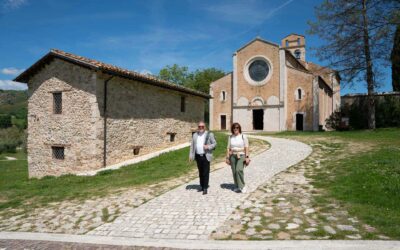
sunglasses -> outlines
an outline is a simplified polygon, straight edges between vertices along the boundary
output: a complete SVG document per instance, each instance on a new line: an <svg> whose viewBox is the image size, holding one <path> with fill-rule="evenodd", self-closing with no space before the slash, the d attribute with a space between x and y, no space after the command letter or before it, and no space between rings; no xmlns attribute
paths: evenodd
<svg viewBox="0 0 400 250"><path fill-rule="evenodd" d="M206 126L198 126L198 128L204 128Z"/></svg>

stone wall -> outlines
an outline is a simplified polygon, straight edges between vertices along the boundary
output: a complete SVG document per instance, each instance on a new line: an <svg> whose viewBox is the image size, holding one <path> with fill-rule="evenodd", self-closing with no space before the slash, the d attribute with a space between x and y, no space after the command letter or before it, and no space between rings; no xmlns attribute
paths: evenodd
<svg viewBox="0 0 400 250"><path fill-rule="evenodd" d="M229 129L231 122L232 95L232 73L230 73L221 78L214 82L210 86L210 95L212 95L212 99L210 99L210 129L215 130L221 130L221 115L226 115L226 121L227 129ZM222 99L222 91L226 91L226 96L225 100Z"/></svg>
<svg viewBox="0 0 400 250"><path fill-rule="evenodd" d="M60 175L94 169L101 167L102 151L100 147L102 140L99 128L103 122L97 105L96 90L96 74L89 70L55 58L50 64L48 64L29 81L28 118L28 139L27 144L29 173L29 177L41 177L47 175ZM62 114L53 114L53 91L62 91ZM65 160L53 159L51 147L55 145L65 146Z"/></svg>
<svg viewBox="0 0 400 250"><path fill-rule="evenodd" d="M28 157L29 177L42 177L48 175L61 175L99 169L103 167L104 135L104 81L110 77L59 59L54 59L31 78L28 85L29 89L28 112ZM189 141L191 137L191 130L196 127L198 121L203 119L205 99L131 80L114 77L108 82L107 109L107 165L134 158L132 146L144 146L140 151L140 155L159 149ZM53 114L53 92L62 92L62 114ZM52 146L64 146L65 160L53 159ZM186 107L185 112L181 112L181 96L185 96ZM167 132L176 133L175 142L170 142L170 136Z"/></svg>
<svg viewBox="0 0 400 250"><path fill-rule="evenodd" d="M288 87L287 85L287 130L296 130L296 122L295 118L297 113L302 113L304 116L304 123L303 130L312 130L313 128L313 75L309 73L297 70L287 66ZM297 90L299 87L302 91L303 95L301 100L297 100L296 97Z"/></svg>
<svg viewBox="0 0 400 250"><path fill-rule="evenodd" d="M197 122L203 119L204 111L204 105L205 99L153 86L139 82L116 77L109 81L108 86L107 111L108 115L107 122L107 165L114 164L125 160L134 158L133 150L133 146L144 146L140 151L140 155L159 149L190 141L193 129L197 128ZM186 105L185 112L181 112L181 96L185 96ZM175 142L170 142L170 136L167 132L176 133Z"/></svg>
<svg viewBox="0 0 400 250"><path fill-rule="evenodd" d="M348 94L341 97L341 102L342 108L346 106L350 106L354 103L356 103L358 106L360 101L365 101L368 96L366 95L368 94ZM400 102L400 92L385 92L383 93L376 93L374 94L375 100L376 102L383 101L384 101L385 97L390 97L388 96L398 99Z"/></svg>

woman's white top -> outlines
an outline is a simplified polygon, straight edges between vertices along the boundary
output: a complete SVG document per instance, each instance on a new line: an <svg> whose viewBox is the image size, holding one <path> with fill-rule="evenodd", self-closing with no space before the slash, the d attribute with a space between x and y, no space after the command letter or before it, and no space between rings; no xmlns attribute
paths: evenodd
<svg viewBox="0 0 400 250"><path fill-rule="evenodd" d="M249 147L249 144L248 139L246 135L239 134L237 135L232 135L229 137L228 144L228 149L230 149L235 152L240 152L240 154L244 154L244 149L245 147Z"/></svg>

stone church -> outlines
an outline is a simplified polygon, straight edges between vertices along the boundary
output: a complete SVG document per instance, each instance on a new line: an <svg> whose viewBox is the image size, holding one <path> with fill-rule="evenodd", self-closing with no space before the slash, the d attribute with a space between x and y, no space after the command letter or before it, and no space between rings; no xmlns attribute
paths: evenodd
<svg viewBox="0 0 400 250"><path fill-rule="evenodd" d="M214 130L227 130L233 122L239 122L245 132L254 130L271 131L303 130L314 131L325 128L325 121L334 111L340 107L340 77L338 73L331 69L306 61L306 45L304 36L296 34L291 34L283 38L280 45L257 37L237 50L233 55L233 71L210 84L210 94L212 98L210 102L210 128Z"/></svg>
<svg viewBox="0 0 400 250"><path fill-rule="evenodd" d="M29 177L39 177L50 175L75 174L90 170L94 170L135 158L140 155L190 141L193 130L204 116L204 104L209 100L209 95L149 76L83 57L58 50L52 50L16 78L15 81L27 83L29 96L28 103L28 137L27 144Z"/></svg>

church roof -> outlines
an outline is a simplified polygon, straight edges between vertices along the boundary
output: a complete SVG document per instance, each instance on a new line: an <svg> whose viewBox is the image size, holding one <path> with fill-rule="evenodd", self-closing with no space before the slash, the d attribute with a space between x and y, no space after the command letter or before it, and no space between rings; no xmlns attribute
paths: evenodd
<svg viewBox="0 0 400 250"><path fill-rule="evenodd" d="M331 73L336 74L340 79L338 72L328 67L326 67L310 62L306 62L299 60L304 66L306 68L311 72L316 75L317 75L321 76L324 80L326 82L330 82L329 78Z"/></svg>
<svg viewBox="0 0 400 250"><path fill-rule="evenodd" d="M70 53L65 52L57 49L53 49L30 67L14 79L14 81L23 82L28 82L31 77L46 64L50 62L52 59L57 58L73 63L80 66L105 73L111 75L125 78L142 82L163 88L169 89L205 98L211 98L208 94L195 90L178 85L168 81L163 80L153 76L141 74L135 71L129 70L112 65Z"/></svg>
<svg viewBox="0 0 400 250"><path fill-rule="evenodd" d="M241 47L237 50L235 51L238 52L242 50L248 46L256 41L260 41L264 43L269 44L273 46L279 47L279 45L275 43L265 40L259 37L257 37L255 38L249 42L245 44L245 45Z"/></svg>

